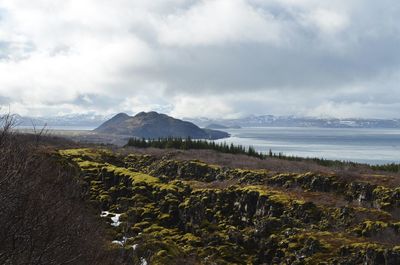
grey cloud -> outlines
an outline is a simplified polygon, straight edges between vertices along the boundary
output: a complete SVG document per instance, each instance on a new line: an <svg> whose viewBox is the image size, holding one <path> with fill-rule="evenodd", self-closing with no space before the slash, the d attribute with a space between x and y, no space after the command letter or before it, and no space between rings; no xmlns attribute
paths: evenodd
<svg viewBox="0 0 400 265"><path fill-rule="evenodd" d="M330 89L361 81L372 80L384 72L398 71L400 60L400 53L396 53L398 42L371 42L343 56L321 51L316 51L306 47L293 49L270 47L260 44L252 44L254 43L221 47L205 47L189 48L170 51L179 61L171 61L166 55L156 67L139 71L139 75L146 75L150 78L165 82L170 90L181 92L189 92L197 93L201 91L209 93L211 92L220 93L225 91L230 92L234 90L257 90L283 88L300 89Z"/></svg>
<svg viewBox="0 0 400 265"><path fill-rule="evenodd" d="M121 99L118 97L113 97L115 98L110 97L106 97L101 95L93 94L82 94L75 97L77 98L69 103L82 107L86 107L90 108L99 106L101 108L111 108L119 104Z"/></svg>
<svg viewBox="0 0 400 265"><path fill-rule="evenodd" d="M287 24L290 29L287 38L280 46L262 43L228 43L222 46L218 45L179 47L165 47L161 45L156 46L158 59L157 66L136 70L138 74L166 83L171 93L216 93L249 90L253 91L259 90L283 88L296 90L301 89L334 89L360 82L372 81L381 74L399 71L400 54L397 49L400 45L399 37L393 31L386 28L387 24L379 21L393 15L393 9L375 15L373 8L377 5L368 3L364 5L365 13L356 13L357 17L351 17L350 25L345 31L334 36L332 40L325 36L321 37L316 30L299 25L297 15L279 6L271 7L266 12L272 13L281 23ZM378 21L375 29L376 35L368 33L371 28L371 21ZM366 8L371 5L370 9Z"/></svg>

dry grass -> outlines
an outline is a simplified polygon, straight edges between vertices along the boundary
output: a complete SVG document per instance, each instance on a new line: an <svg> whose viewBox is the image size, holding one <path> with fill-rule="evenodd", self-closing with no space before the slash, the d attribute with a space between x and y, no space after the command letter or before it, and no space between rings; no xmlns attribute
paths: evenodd
<svg viewBox="0 0 400 265"><path fill-rule="evenodd" d="M265 169L272 172L301 173L311 172L328 175L335 175L343 181L348 182L353 181L366 182L391 188L400 186L400 173L392 173L375 171L364 165L360 165L354 166L344 165L340 167L327 167L319 165L312 161L289 161L276 158L266 158L265 160L244 155L238 155L222 153L211 150L184 150L168 149L146 148L139 148L129 147L127 148L114 148L114 150L124 154L135 153L152 155L159 159L163 158L181 160L199 160L209 164L213 164L230 168L253 169Z"/></svg>

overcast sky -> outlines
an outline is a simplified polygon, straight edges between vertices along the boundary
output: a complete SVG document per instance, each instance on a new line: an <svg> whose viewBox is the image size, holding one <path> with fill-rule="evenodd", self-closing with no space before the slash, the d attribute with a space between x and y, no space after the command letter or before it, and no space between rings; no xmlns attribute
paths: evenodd
<svg viewBox="0 0 400 265"><path fill-rule="evenodd" d="M237 117L252 114L260 114L355 117L400 118L400 0L157 0L0 0L0 104L23 115L55 115L92 112L110 114L123 111L133 114L140 111L156 110L180 117Z"/></svg>

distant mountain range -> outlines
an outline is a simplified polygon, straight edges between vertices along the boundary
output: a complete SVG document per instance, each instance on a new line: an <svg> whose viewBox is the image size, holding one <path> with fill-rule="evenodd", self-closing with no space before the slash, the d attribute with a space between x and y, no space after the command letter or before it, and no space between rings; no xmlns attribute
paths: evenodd
<svg viewBox="0 0 400 265"><path fill-rule="evenodd" d="M194 139L217 139L229 137L228 133L216 130L208 129L202 129L190 122L176 119L167 115L154 112L141 112L134 116L130 116L124 113L120 113L105 122L93 131L99 133L132 136L143 138L153 138L151 139L170 137L178 137L185 138L190 137Z"/></svg>
<svg viewBox="0 0 400 265"><path fill-rule="evenodd" d="M354 118L348 119L326 118L305 117L287 116L278 116L268 115L254 116L255 115L244 118L236 119L212 119L204 118L192 119L188 118L186 119L200 126L210 126L214 128L219 127L219 128L226 127L230 128L241 127L310 127L333 128L400 128L400 119L362 119Z"/></svg>
<svg viewBox="0 0 400 265"><path fill-rule="evenodd" d="M211 129L222 129L248 127L311 127L334 128L400 128L400 119L368 119L354 118L348 119L326 118L307 117L287 116L261 115L259 116L252 115L247 117L236 119L220 119L198 118L183 118L193 123L200 127ZM60 116L32 118L30 117L23 117L19 115L15 115L18 125L23 126L32 126L32 122L39 127L45 124L49 126L65 126L88 127L97 127L112 117L109 115L100 115L93 113L87 114L73 114Z"/></svg>
<svg viewBox="0 0 400 265"><path fill-rule="evenodd" d="M24 117L18 114L14 115L16 121L18 126L32 126L33 124L36 126L45 126L43 125L52 126L65 126L88 127L96 127L105 121L110 118L110 116L100 115L92 113L90 114L72 114L59 116L41 117Z"/></svg>

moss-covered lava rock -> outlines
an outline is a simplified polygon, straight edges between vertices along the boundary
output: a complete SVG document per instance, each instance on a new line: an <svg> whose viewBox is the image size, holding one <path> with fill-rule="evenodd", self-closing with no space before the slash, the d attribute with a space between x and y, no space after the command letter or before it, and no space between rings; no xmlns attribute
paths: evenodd
<svg viewBox="0 0 400 265"><path fill-rule="evenodd" d="M132 154L125 156L103 149L72 149L59 151L60 156L76 164L88 193L88 199L98 211L98 215L109 225L115 240L111 242L122 250L127 264L391 264L400 264L399 209L399 188L392 189L367 183L355 182L331 175L282 173L259 170L230 169L195 161L177 161L145 155Z"/></svg>

